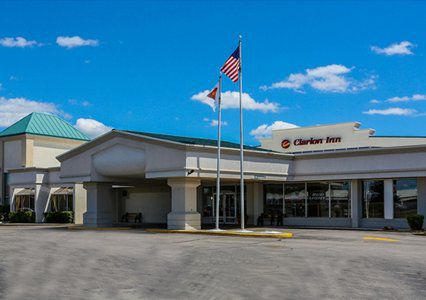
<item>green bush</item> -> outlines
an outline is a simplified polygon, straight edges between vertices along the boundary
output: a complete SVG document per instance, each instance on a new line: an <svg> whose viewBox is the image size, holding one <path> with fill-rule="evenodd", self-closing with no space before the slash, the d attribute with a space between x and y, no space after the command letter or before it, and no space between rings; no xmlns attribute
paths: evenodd
<svg viewBox="0 0 426 300"><path fill-rule="evenodd" d="M17 212L10 212L9 215L9 221L12 223L34 223L35 221L35 213L31 211L19 211Z"/></svg>
<svg viewBox="0 0 426 300"><path fill-rule="evenodd" d="M424 217L423 215L416 214L418 215L407 216L407 221L412 231L413 230L422 230L423 227Z"/></svg>
<svg viewBox="0 0 426 300"><path fill-rule="evenodd" d="M48 212L44 213L45 217L45 222L48 223L72 223L73 221L73 212L71 211L63 211L59 212Z"/></svg>

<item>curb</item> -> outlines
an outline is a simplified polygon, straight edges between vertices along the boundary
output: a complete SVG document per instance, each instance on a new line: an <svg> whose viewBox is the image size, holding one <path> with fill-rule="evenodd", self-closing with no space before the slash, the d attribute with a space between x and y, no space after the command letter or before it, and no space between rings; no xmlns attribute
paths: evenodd
<svg viewBox="0 0 426 300"><path fill-rule="evenodd" d="M144 231L151 233L170 233L193 234L207 235L226 236L248 237L263 238L293 238L293 233L284 232L282 233L266 233L248 232L248 233L233 231L219 231L197 230L181 230L151 229L147 229Z"/></svg>

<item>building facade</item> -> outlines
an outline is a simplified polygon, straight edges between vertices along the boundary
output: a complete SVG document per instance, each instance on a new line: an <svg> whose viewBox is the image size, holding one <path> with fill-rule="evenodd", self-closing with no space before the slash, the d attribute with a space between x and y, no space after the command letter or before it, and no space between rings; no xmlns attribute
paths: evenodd
<svg viewBox="0 0 426 300"><path fill-rule="evenodd" d="M10 211L23 211L27 210L35 212L36 222L44 222L44 212L55 211L73 211L75 223L82 223L86 205L86 192L81 184L63 180L59 177L60 171L60 163L55 157L66 152L89 140L85 135L61 119L52 115L37 113L32 113L4 130L0 134L0 156L1 182L0 186L1 204L10 205Z"/></svg>
<svg viewBox="0 0 426 300"><path fill-rule="evenodd" d="M375 137L372 130L360 130L357 122L332 125L274 131L271 138L262 140L262 147L245 147L245 186L247 221L250 225L260 223L267 225L350 227L379 228L385 227L407 228L406 216L415 213L426 214L426 139L419 137ZM166 223L170 229L196 229L214 222L215 212L216 141L138 132L113 130L109 133L59 156L61 163L61 178L76 182L83 182L88 193L87 211L84 217L85 224L89 226L107 226L120 221L124 215L142 213L144 223ZM222 183L219 216L222 223L235 224L239 223L240 188L238 183L239 175L239 145L224 142L221 165Z"/></svg>
<svg viewBox="0 0 426 300"><path fill-rule="evenodd" d="M240 221L240 194L244 192L247 224L329 227L378 228L388 227L407 228L406 216L417 213L426 215L426 137L387 137L375 136L372 129L362 130L357 122L349 123L279 130L274 130L270 138L261 139L261 147L245 147L245 186L242 192L239 185L239 145L227 142L222 144L220 209L218 213L221 224L237 225ZM202 226L211 226L215 219L216 140L212 140L130 131L113 130L91 141L74 140L58 153L52 150L41 150L33 153L54 153L56 165L42 166L34 165L17 168L10 168L11 161L4 163L12 206L22 202L20 198L33 192L37 204L45 210L56 193L73 193L76 222L82 222L87 226L110 226L117 224L140 222L144 225L166 225L172 229L198 229ZM9 149L5 159L17 153ZM26 138L34 138L33 134L25 133ZM28 144L24 138L20 145Z"/></svg>

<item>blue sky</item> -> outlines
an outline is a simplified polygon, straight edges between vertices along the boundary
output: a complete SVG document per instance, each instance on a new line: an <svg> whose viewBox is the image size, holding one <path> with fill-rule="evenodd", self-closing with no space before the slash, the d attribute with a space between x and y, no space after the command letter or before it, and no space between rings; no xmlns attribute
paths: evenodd
<svg viewBox="0 0 426 300"><path fill-rule="evenodd" d="M360 121L364 127L375 128L378 135L426 135L426 2L412 1L303 2L299 1L246 2L204 1L179 2L107 1L31 2L1 1L0 9L0 126L4 127L32 110L51 112L60 115L79 128L93 136L109 128L128 129L191 136L215 138L217 129L210 123L217 117L210 107L202 102L206 90L214 86L220 67L236 47L239 33L243 35L243 89L245 93L245 136L248 144L258 144L254 134L265 135L272 128L284 128L293 124L300 126L353 121ZM226 140L238 141L238 110L233 108L238 85L225 78L223 119L228 123L223 128L223 135Z"/></svg>

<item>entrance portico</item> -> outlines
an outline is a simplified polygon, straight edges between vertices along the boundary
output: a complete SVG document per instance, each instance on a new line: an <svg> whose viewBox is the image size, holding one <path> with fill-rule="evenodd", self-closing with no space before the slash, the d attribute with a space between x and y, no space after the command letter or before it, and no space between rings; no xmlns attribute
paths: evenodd
<svg viewBox="0 0 426 300"><path fill-rule="evenodd" d="M114 130L57 158L61 161L61 178L83 182L87 193L87 211L84 215L85 226L104 227L122 221L124 215L142 213L142 223L167 223L168 229L201 229L203 206L200 202L199 191L205 187L206 183L213 182L216 174L216 148L212 140L194 140L169 136L120 131ZM271 180L284 180L287 175L289 155L250 148L246 152L246 176L249 181L259 177ZM223 163L222 179L225 186L231 182L235 186L239 176L239 145L227 143L223 150ZM238 207L237 190L233 192L229 191L222 195L221 212L221 223L238 224Z"/></svg>

